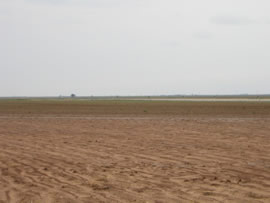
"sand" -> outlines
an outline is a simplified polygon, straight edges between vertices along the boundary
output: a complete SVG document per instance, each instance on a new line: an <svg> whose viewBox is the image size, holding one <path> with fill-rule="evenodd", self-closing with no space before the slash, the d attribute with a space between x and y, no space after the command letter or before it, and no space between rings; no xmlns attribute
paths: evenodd
<svg viewBox="0 0 270 203"><path fill-rule="evenodd" d="M45 202L141 202L241 202L245 203L270 202L270 117L250 114L246 116L241 115L227 116L219 114L205 116L199 115L186 116L179 114L163 115L162 111L156 115L132 114L119 115L117 114L87 115L41 114L30 115L0 112L0 202Z"/></svg>

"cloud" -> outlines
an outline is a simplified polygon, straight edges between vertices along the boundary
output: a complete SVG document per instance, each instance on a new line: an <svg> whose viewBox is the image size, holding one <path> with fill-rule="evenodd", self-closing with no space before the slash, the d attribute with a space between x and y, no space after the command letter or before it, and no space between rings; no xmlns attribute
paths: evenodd
<svg viewBox="0 0 270 203"><path fill-rule="evenodd" d="M178 41L165 41L167 42L163 42L162 45L165 46L176 47L181 46L181 43Z"/></svg>
<svg viewBox="0 0 270 203"><path fill-rule="evenodd" d="M59 5L65 5L70 4L74 2L73 0L25 0L25 2L35 4L44 4ZM77 1L80 2L80 1L81 0Z"/></svg>
<svg viewBox="0 0 270 203"><path fill-rule="evenodd" d="M211 23L221 25L246 25L255 23L255 21L250 19L251 18L244 17L228 16L213 16L215 17L211 17L210 20Z"/></svg>
<svg viewBox="0 0 270 203"><path fill-rule="evenodd" d="M213 35L211 33L207 32L196 32L195 34L194 32L192 36L195 38L200 39L206 40L204 39L208 40L213 38Z"/></svg>
<svg viewBox="0 0 270 203"><path fill-rule="evenodd" d="M137 1L133 0L25 0L26 2L34 4L46 4L58 6L64 5L75 6L85 6L97 8L111 8L125 6L139 6L143 5L148 1L136 0Z"/></svg>
<svg viewBox="0 0 270 203"><path fill-rule="evenodd" d="M270 19L266 19L265 22L266 24L270 24Z"/></svg>

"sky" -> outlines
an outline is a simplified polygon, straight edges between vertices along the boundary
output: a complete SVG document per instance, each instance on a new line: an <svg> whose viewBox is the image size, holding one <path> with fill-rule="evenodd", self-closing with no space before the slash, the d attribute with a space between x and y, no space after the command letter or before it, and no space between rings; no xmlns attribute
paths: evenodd
<svg viewBox="0 0 270 203"><path fill-rule="evenodd" d="M83 96L118 95L153 95L186 94L270 94L270 0L125 0L0 0L0 96L54 96L75 94Z"/></svg>

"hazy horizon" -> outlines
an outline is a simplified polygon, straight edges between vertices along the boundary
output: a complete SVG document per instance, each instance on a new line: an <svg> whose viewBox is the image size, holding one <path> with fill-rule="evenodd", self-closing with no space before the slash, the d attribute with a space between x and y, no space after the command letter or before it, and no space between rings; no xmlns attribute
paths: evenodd
<svg viewBox="0 0 270 203"><path fill-rule="evenodd" d="M269 10L270 2L265 0L257 1L253 0L223 1L207 0L203 1L191 0L90 0L0 0L0 24L1 28L0 37L0 97L16 96L54 96L63 95L68 96L72 93L87 96L97 96L126 95L130 96L149 95L170 95L199 94L203 95L262 94L270 94L270 38L270 15Z"/></svg>
<svg viewBox="0 0 270 203"><path fill-rule="evenodd" d="M259 97L269 97L270 95L270 94L187 94L159 95L79 95L75 94L74 98L92 98L90 97L97 98L106 97L110 98L125 97L129 98L136 97L152 97L150 98L157 97L161 97L159 98L165 97L163 98L169 97L173 98L174 97L180 97L178 98L185 97L207 97L211 98L220 97L220 98L227 97L236 97L234 98L248 97L252 98ZM27 96L0 96L0 98L45 98L70 98L72 97L71 94L69 95L51 95L43 96L45 95Z"/></svg>

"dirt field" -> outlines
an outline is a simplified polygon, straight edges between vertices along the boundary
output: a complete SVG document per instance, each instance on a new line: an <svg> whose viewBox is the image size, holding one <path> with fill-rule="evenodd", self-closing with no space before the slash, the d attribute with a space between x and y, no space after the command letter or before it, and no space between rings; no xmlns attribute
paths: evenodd
<svg viewBox="0 0 270 203"><path fill-rule="evenodd" d="M0 202L21 202L25 203L46 202L59 202L63 203L76 202L144 202L241 202L245 203L270 202L270 102L264 102L197 102L95 101L9 100L0 100Z"/></svg>

